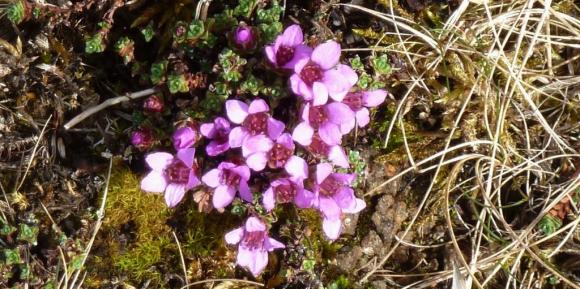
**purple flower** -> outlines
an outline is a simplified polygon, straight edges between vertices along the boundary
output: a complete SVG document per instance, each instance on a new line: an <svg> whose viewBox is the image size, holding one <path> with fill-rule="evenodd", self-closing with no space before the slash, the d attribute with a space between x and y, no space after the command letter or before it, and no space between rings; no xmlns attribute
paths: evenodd
<svg viewBox="0 0 580 289"><path fill-rule="evenodd" d="M269 115L269 107L265 101L261 99L257 99L252 101L249 106L243 102L236 100L228 100L226 103L226 112L230 121L236 124L240 124L240 126L234 128L230 131L229 138L229 144L231 148L241 147L247 137L262 134L268 135L271 139L275 139L281 134L285 127L284 123L273 118Z"/></svg>
<svg viewBox="0 0 580 289"><path fill-rule="evenodd" d="M322 213L323 219L323 230L329 239L334 240L339 237L341 230L341 218L344 213L358 213L366 207L364 200L355 197L353 189L349 187L356 177L354 174L333 173L332 165L325 163L317 164L316 173L316 182L314 186L314 191L315 197L314 206Z"/></svg>
<svg viewBox="0 0 580 289"><path fill-rule="evenodd" d="M314 133L311 140L310 144L306 146L306 149L316 156L328 159L330 161L335 165L344 168L349 168L349 160L345 153L344 149L339 145L335 145L331 146L325 143L320 137L318 133Z"/></svg>
<svg viewBox="0 0 580 289"><path fill-rule="evenodd" d="M293 155L295 147L292 138L287 132L279 136L274 142L268 136L260 135L249 137L245 140L242 146L242 153L246 160L248 166L255 171L261 171L267 166L272 169L283 168L292 176L304 179L308 177L308 168L305 160L297 156Z"/></svg>
<svg viewBox="0 0 580 289"><path fill-rule="evenodd" d="M186 191L190 190L201 183L196 175L197 167L194 156L195 154L195 148L188 148L178 151L176 157L171 154L164 152L150 153L145 159L147 164L152 170L141 182L141 188L143 191L159 193L164 192L166 204L170 207L174 207L181 201Z"/></svg>
<svg viewBox="0 0 580 289"><path fill-rule="evenodd" d="M310 144L315 129L317 129L322 140L330 146L340 144L343 135L351 131L354 127L355 114L346 104L338 102L333 102L328 104L320 106L311 106L308 102L304 107L302 113L302 118L303 122L299 123L293 132L293 139L297 142L306 146Z"/></svg>
<svg viewBox="0 0 580 289"><path fill-rule="evenodd" d="M233 37L233 43L236 48L242 51L250 51L256 48L258 42L258 38L256 29L252 27L243 24L235 28L233 32L232 39Z"/></svg>
<svg viewBox="0 0 580 289"><path fill-rule="evenodd" d="M229 134L231 130L229 121L221 117L217 117L213 123L205 123L200 126L200 130L201 134L207 138L212 140L206 147L206 151L209 156L216 156L226 151L230 148L229 143Z"/></svg>
<svg viewBox="0 0 580 289"><path fill-rule="evenodd" d="M154 139L153 132L148 128L140 128L132 132L131 137L131 144L141 151L145 150L151 147L152 144Z"/></svg>
<svg viewBox="0 0 580 289"><path fill-rule="evenodd" d="M244 226L233 230L229 232L225 235L225 239L228 244L234 245L239 243L236 263L240 266L248 268L253 275L257 276L264 270L268 263L268 252L285 247L281 242L269 237L266 226L261 220L256 217L249 217Z"/></svg>
<svg viewBox="0 0 580 289"><path fill-rule="evenodd" d="M275 67L279 67L287 69L294 70L296 63L303 59L308 58L312 52L311 48L303 44L303 34L299 25L291 25L285 29L283 33L276 38L273 44L265 47L265 51L266 55L270 61Z"/></svg>
<svg viewBox="0 0 580 289"><path fill-rule="evenodd" d="M314 194L303 187L303 183L301 178L280 178L271 182L270 186L264 193L262 202L264 207L267 211L271 211L275 206L276 203L288 203L293 202L300 208L310 208L314 199Z"/></svg>
<svg viewBox="0 0 580 289"><path fill-rule="evenodd" d="M383 103L387 95L387 91L380 89L376 90L366 91L349 92L342 101L342 103L346 104L355 114L356 121L359 127L363 127L367 125L370 121L369 112L368 108L375 107Z"/></svg>
<svg viewBox="0 0 580 289"><path fill-rule="evenodd" d="M313 105L318 106L326 103L329 96L336 101L341 101L351 88L359 80L357 75L348 65L339 64L341 49L340 45L332 40L316 47L309 58L305 58L297 62L294 69L295 73L290 78L291 89L296 94L301 96L307 101L313 100Z"/></svg>
<svg viewBox="0 0 580 289"><path fill-rule="evenodd" d="M213 205L217 210L223 208L229 205L233 200L235 198L236 192L239 192L241 198L248 202L252 202L252 195L249 187L247 183L250 177L250 169L244 165L238 165L228 162L223 162L218 165L218 168L211 170L202 176L202 182L214 189L213 200L212 199Z"/></svg>
<svg viewBox="0 0 580 289"><path fill-rule="evenodd" d="M172 140L175 150L179 150L191 147L194 145L198 138L198 133L195 129L190 126L185 126L176 130L173 135Z"/></svg>

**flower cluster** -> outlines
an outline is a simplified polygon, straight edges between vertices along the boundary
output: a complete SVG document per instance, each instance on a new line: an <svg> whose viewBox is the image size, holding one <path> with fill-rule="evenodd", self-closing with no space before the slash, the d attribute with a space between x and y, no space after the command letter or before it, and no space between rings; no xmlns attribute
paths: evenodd
<svg viewBox="0 0 580 289"><path fill-rule="evenodd" d="M357 213L366 207L364 200L357 198L352 187L356 175L343 173L350 165L342 144L343 136L351 132L357 125L362 128L369 123L369 108L377 106L383 102L387 94L385 90L363 91L354 88L359 77L350 66L340 63L341 46L332 40L312 48L305 44L301 27L292 24L273 43L265 47L265 54L273 69L288 75L291 91L300 98L299 123L290 127L284 122L273 117L268 103L263 99L257 98L248 103L241 100L229 100L224 104L227 118L217 117L211 122L202 124L198 129L192 126L185 126L176 130L172 138L176 153L158 152L149 154L145 159L151 171L142 181L141 186L144 191L164 193L167 205L172 208L182 200L185 192L201 184L212 192L212 207L220 210L231 204L237 195L250 206L260 204L266 210L252 210L244 226L229 232L225 237L227 244L238 244L237 264L246 267L256 276L262 272L268 263L268 252L280 248L285 248L283 244L269 237L267 219L258 215L260 211L267 214L275 209L277 204L292 203L299 208L312 208L319 211L323 219L322 226L327 239L334 240L340 237L343 215ZM205 149L206 155L223 160L217 166L208 170L198 179L199 168L194 157L196 144L202 137L208 141ZM251 28L244 26L235 31L238 44L251 43ZM269 185L254 181L256 174L269 179Z"/></svg>

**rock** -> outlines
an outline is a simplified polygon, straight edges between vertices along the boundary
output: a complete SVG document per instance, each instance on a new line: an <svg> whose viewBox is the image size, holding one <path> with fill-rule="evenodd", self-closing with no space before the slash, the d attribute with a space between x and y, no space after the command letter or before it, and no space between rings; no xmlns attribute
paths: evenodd
<svg viewBox="0 0 580 289"><path fill-rule="evenodd" d="M369 235L365 236L361 243L362 250L365 255L369 257L371 257L377 255L381 255L383 250L383 243L379 235L373 230L372 230L367 234Z"/></svg>
<svg viewBox="0 0 580 289"><path fill-rule="evenodd" d="M359 246L355 246L351 249L347 249L345 253L340 253L337 257L337 266L345 272L352 272L358 268L363 261L363 249Z"/></svg>
<svg viewBox="0 0 580 289"><path fill-rule="evenodd" d="M342 234L345 235L355 235L356 231L356 227L358 222L359 214L347 214L343 220L343 229Z"/></svg>

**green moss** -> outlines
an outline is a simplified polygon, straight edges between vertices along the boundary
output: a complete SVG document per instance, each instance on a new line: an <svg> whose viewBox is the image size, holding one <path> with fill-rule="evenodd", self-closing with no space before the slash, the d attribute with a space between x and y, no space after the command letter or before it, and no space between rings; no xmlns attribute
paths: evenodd
<svg viewBox="0 0 580 289"><path fill-rule="evenodd" d="M158 270L149 270L155 265L162 261L167 264L172 262L167 260L168 256L175 256L171 253L176 247L172 237L170 226L166 226L166 221L170 214L164 203L161 195L148 194L141 191L139 187L139 178L126 168L117 166L111 176L105 212L106 216L101 231L105 236L98 239L98 253L102 250L106 254L95 256L93 260L93 265L87 267L94 269L92 273L107 277L120 274L128 276L136 281L149 279L161 286L162 275ZM127 241L127 236L135 236ZM127 229L128 226L135 229Z"/></svg>

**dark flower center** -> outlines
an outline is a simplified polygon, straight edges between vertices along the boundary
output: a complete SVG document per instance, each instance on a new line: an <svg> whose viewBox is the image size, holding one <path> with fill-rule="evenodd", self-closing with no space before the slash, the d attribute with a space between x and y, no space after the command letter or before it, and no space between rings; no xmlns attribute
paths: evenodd
<svg viewBox="0 0 580 289"><path fill-rule="evenodd" d="M229 138L229 130L221 126L216 126L216 132L213 139L214 140L219 143L222 144L228 142Z"/></svg>
<svg viewBox="0 0 580 289"><path fill-rule="evenodd" d="M310 62L304 66L300 73L301 78L307 85L312 86L313 83L322 79L323 74L321 69L319 65L313 62Z"/></svg>
<svg viewBox="0 0 580 289"><path fill-rule="evenodd" d="M276 54L276 61L278 65L282 66L286 64L292 60L294 56L295 51L293 47L284 46L280 46L277 51Z"/></svg>
<svg viewBox="0 0 580 289"><path fill-rule="evenodd" d="M329 147L320 137L317 133L313 135L311 144L307 148L313 153L317 155L326 156L328 155Z"/></svg>
<svg viewBox="0 0 580 289"><path fill-rule="evenodd" d="M283 166L290 157L292 155L293 151L290 149L282 145L283 144L276 143L273 148L272 148L268 154L268 164L270 168L278 168Z"/></svg>
<svg viewBox="0 0 580 289"><path fill-rule="evenodd" d="M269 115L265 112L261 112L259 113L249 114L246 118L242 124L242 126L248 130L251 134L256 135L262 133L266 133L267 129L267 121L269 117Z"/></svg>
<svg viewBox="0 0 580 289"><path fill-rule="evenodd" d="M331 173L319 186L320 188L320 194L324 196L330 197L334 195L340 190L343 185L334 177L333 177Z"/></svg>
<svg viewBox="0 0 580 289"><path fill-rule="evenodd" d="M220 175L221 183L228 186L236 186L239 184L240 180L240 176L235 172L229 169L225 169L221 170Z"/></svg>
<svg viewBox="0 0 580 289"><path fill-rule="evenodd" d="M192 168L188 168L182 161L178 159L174 159L174 161L168 166L166 170L166 174L168 178L170 183L186 184L189 182L189 178L190 172L194 170L195 166L192 166Z"/></svg>
<svg viewBox="0 0 580 289"><path fill-rule="evenodd" d="M314 128L319 128L320 125L325 122L328 118L325 111L324 106L311 106L309 109L308 120L309 118L310 125Z"/></svg>
<svg viewBox="0 0 580 289"><path fill-rule="evenodd" d="M350 107L353 111L357 111L361 109L363 106L362 93L360 92L350 92L352 93L348 93L342 101L342 102Z"/></svg>
<svg viewBox="0 0 580 289"><path fill-rule="evenodd" d="M248 232L246 231L243 237L241 244L244 247L250 249L259 249L263 248L263 244L266 237L266 232L264 231L258 231Z"/></svg>
<svg viewBox="0 0 580 289"><path fill-rule="evenodd" d="M295 185L290 182L286 183L288 184L282 184L276 187L275 188L274 190L277 202L280 203L288 203L293 201L297 193L297 189Z"/></svg>

